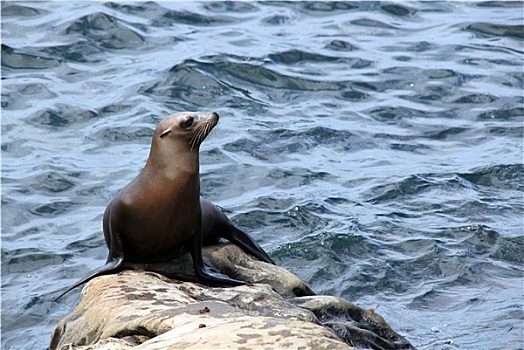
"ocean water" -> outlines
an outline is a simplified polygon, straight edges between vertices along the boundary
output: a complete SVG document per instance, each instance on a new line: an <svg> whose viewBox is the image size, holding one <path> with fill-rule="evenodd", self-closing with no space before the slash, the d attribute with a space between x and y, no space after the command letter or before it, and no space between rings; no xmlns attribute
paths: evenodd
<svg viewBox="0 0 524 350"><path fill-rule="evenodd" d="M217 111L222 120L201 147L201 193L221 207L236 224L253 235L279 264L298 275L318 293L339 296L364 307L375 308L391 326L419 349L523 349L523 264L524 260L523 205L523 51L524 35L522 2L217 2L2 2L2 100L1 312L2 349L46 349L53 326L77 305L80 288L53 304L52 299L66 287L105 261L107 253L100 224L106 203L141 170L147 158L154 127L162 119L175 111L194 110Z"/></svg>

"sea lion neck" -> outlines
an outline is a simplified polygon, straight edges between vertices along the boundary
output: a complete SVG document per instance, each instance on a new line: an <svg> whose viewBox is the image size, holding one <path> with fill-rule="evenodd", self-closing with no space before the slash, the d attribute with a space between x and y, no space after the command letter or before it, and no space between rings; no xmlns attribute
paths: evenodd
<svg viewBox="0 0 524 350"><path fill-rule="evenodd" d="M162 175L169 178L184 176L189 176L193 175L198 177L199 173L199 149L189 149L188 147L175 149L163 150L156 149L158 145L153 143L151 149L149 157L144 169L153 171L157 175Z"/></svg>

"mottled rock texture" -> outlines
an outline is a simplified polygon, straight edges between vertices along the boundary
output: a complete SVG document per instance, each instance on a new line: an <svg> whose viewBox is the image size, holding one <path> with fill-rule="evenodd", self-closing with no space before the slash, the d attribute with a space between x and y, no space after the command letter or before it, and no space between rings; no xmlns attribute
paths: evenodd
<svg viewBox="0 0 524 350"><path fill-rule="evenodd" d="M405 339L392 330L378 314L335 297L315 295L310 288L294 275L282 268L254 260L234 245L224 244L204 248L205 260L221 271L235 278L247 281L252 284L236 287L211 287L188 281L195 280L189 255L185 255L168 264L128 264L128 269L118 274L95 278L84 287L80 302L72 312L58 323L51 336L50 350L91 349L254 349L346 349L362 348L383 349L414 349Z"/></svg>

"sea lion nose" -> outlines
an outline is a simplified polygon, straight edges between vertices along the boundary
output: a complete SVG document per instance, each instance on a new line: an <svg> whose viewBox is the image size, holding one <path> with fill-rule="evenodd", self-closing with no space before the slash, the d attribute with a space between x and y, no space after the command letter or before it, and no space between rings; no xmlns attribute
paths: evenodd
<svg viewBox="0 0 524 350"><path fill-rule="evenodd" d="M214 118L218 121L219 119L219 115L215 112L212 113L212 114Z"/></svg>

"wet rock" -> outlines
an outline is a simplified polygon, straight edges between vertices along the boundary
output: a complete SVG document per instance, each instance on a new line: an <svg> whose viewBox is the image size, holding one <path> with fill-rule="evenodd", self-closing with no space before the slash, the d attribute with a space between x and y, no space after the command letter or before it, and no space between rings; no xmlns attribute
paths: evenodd
<svg viewBox="0 0 524 350"><path fill-rule="evenodd" d="M315 295L309 287L294 275L280 267L253 260L233 244L204 247L205 260L224 273L253 284L235 287L211 287L188 281L195 280L189 255L184 255L169 264L129 264L126 270L118 274L95 278L84 287L80 302L72 312L58 323L53 332L49 349L71 350L90 349L205 349L224 348L335 349L371 348L376 349L414 349L405 339L392 330L378 314L359 307L339 298Z"/></svg>

